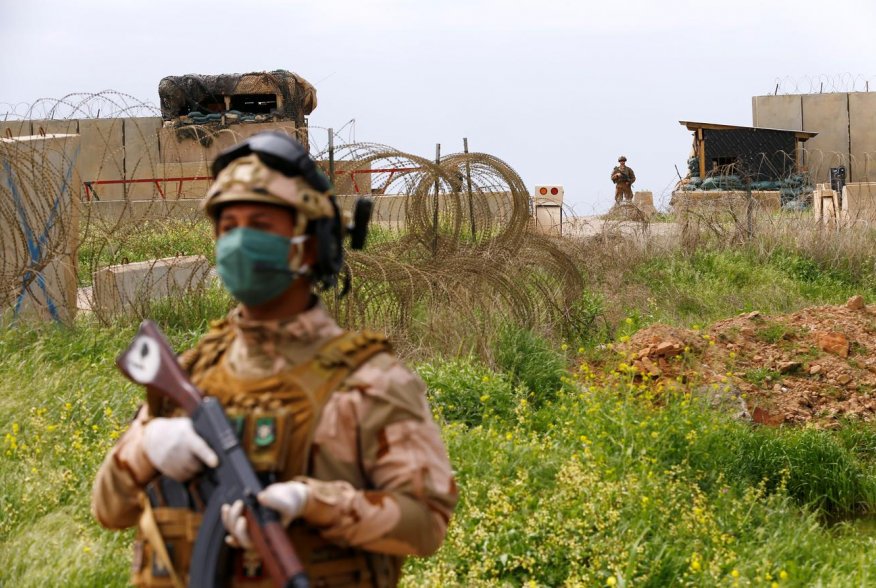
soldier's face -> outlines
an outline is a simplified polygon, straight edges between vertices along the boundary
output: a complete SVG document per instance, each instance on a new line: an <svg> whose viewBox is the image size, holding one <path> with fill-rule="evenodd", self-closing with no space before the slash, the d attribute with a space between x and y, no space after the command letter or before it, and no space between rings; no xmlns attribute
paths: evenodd
<svg viewBox="0 0 876 588"><path fill-rule="evenodd" d="M222 208L215 225L215 233L217 239L227 232L237 228L250 228L290 238L295 237L296 213L292 208L262 203L240 202L227 204ZM303 262L312 265L316 258L316 240L310 237L304 244ZM294 246L290 251L290 259L294 252Z"/></svg>
<svg viewBox="0 0 876 588"><path fill-rule="evenodd" d="M216 223L216 238L220 237L225 233L236 228L249 228L292 238L295 234L295 212L291 209L270 204L260 203L241 202L228 204L223 207Z"/></svg>

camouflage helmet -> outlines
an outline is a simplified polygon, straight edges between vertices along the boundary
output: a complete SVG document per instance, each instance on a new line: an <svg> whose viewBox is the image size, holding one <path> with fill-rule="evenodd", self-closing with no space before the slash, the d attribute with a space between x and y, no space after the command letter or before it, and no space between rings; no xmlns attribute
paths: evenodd
<svg viewBox="0 0 876 588"><path fill-rule="evenodd" d="M626 162L627 160L626 156L622 155L618 157L618 162Z"/></svg>
<svg viewBox="0 0 876 588"><path fill-rule="evenodd" d="M281 132L263 132L255 135L219 154L212 165L214 180L201 205L206 214L216 221L224 204L250 202L271 204L292 209L296 212L295 234L312 236L316 241L316 260L309 273L325 289L336 284L338 275L343 266L343 240L345 228L335 197L330 193L331 184L302 145L291 137Z"/></svg>
<svg viewBox="0 0 876 588"><path fill-rule="evenodd" d="M202 207L207 215L215 219L222 205L234 202L254 202L272 204L295 209L301 223L321 218L330 218L338 214L329 197L330 184L300 143L287 135L277 132L268 132L258 134L220 153L212 165L214 181L202 202Z"/></svg>

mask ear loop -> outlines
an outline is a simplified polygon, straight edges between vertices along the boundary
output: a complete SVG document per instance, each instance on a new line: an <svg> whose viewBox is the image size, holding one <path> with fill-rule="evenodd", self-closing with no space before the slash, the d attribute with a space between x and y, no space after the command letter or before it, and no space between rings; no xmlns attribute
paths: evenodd
<svg viewBox="0 0 876 588"><path fill-rule="evenodd" d="M309 273L309 267L303 263L303 259L305 251L305 244L309 237L308 235L298 235L289 239L290 249L289 269L298 276Z"/></svg>

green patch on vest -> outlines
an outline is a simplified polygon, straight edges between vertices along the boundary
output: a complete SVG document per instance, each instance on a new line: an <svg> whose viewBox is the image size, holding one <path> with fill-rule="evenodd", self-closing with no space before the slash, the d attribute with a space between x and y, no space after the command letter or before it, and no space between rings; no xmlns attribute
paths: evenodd
<svg viewBox="0 0 876 588"><path fill-rule="evenodd" d="M254 442L257 447L266 447L271 445L276 439L276 422L274 417L261 417L256 419L255 434Z"/></svg>

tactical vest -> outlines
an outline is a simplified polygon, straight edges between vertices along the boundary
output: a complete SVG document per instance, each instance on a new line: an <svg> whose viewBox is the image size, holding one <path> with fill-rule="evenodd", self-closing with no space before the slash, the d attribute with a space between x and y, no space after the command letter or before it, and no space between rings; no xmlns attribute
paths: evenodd
<svg viewBox="0 0 876 588"><path fill-rule="evenodd" d="M256 472L266 484L307 474L312 438L323 408L333 392L341 387L345 379L370 359L391 349L384 335L368 331L344 333L326 342L309 361L275 375L262 378L242 379L235 376L226 367L225 354L236 334L227 320L215 322L196 347L180 356L180 363L200 390L219 399ZM132 583L136 586L178 588L187 584L191 556L205 502L194 483L185 486L162 476L148 486L135 546ZM401 558L332 545L299 520L289 527L289 536L314 586L394 586L399 580ZM230 586L267 587L272 583L256 552L230 549L227 572ZM177 411L164 400L162 405L150 406L150 414L171 415Z"/></svg>

